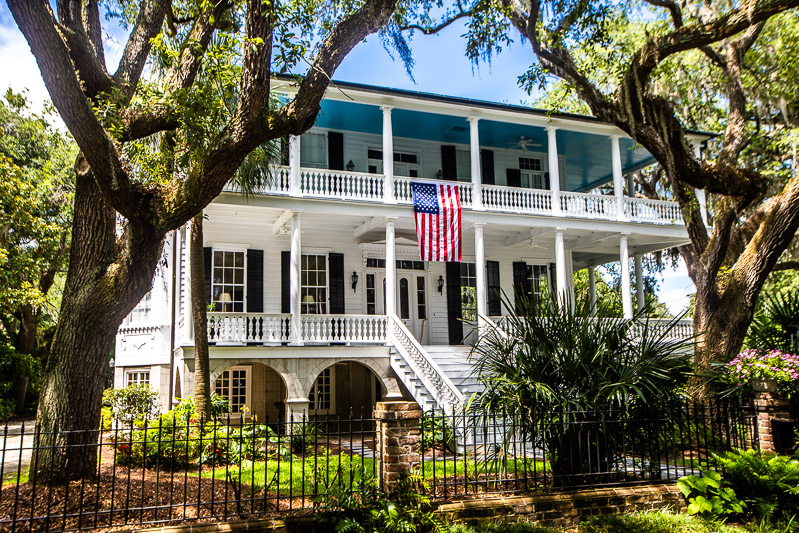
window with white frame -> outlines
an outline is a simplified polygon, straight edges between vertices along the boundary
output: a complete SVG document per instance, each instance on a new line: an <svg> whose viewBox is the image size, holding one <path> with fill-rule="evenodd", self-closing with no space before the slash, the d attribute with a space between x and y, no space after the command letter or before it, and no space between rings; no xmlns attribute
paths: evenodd
<svg viewBox="0 0 799 533"><path fill-rule="evenodd" d="M244 366L235 366L225 371L216 379L214 386L214 392L228 400L231 414L237 415L241 413L244 406L249 404L249 373L250 367Z"/></svg>
<svg viewBox="0 0 799 533"><path fill-rule="evenodd" d="M326 135L319 133L307 133L302 135L300 144L301 162L301 167L318 168L327 168L326 153Z"/></svg>
<svg viewBox="0 0 799 533"><path fill-rule="evenodd" d="M519 157L519 165L521 182L521 186L525 188L545 189L549 189L549 181L546 175L543 171L542 159L533 157Z"/></svg>
<svg viewBox="0 0 799 533"><path fill-rule="evenodd" d="M125 386L136 385L149 386L150 382L150 371L137 370L135 371L127 371L125 374Z"/></svg>
<svg viewBox="0 0 799 533"><path fill-rule="evenodd" d="M301 260L301 312L305 314L327 314L327 256L324 254L303 254Z"/></svg>
<svg viewBox="0 0 799 533"><path fill-rule="evenodd" d="M536 301L540 301L540 299L548 297L548 269L546 265L531 265L527 264L527 279L532 292L527 296Z"/></svg>
<svg viewBox="0 0 799 533"><path fill-rule="evenodd" d="M212 261L212 301L215 311L222 312L244 312L245 282L245 253L241 251L222 251L214 250Z"/></svg>
<svg viewBox="0 0 799 533"><path fill-rule="evenodd" d="M461 301L462 319L467 322L473 322L477 319L476 284L476 267L475 263L470 263L460 262L461 280Z"/></svg>
<svg viewBox="0 0 799 533"><path fill-rule="evenodd" d="M320 373L315 382L309 395L309 403L310 409L316 412L316 414L323 414L334 410L333 386L334 380L334 367L328 367Z"/></svg>
<svg viewBox="0 0 799 533"><path fill-rule="evenodd" d="M136 323L145 322L150 319L150 313L152 312L153 304L153 292L149 291L136 305L128 316L128 323Z"/></svg>
<svg viewBox="0 0 799 533"><path fill-rule="evenodd" d="M420 168L419 155L413 152L397 151L393 152L394 170L394 174L398 176L418 177ZM378 174L383 174L383 153L381 149L369 148L367 151L367 168L369 173Z"/></svg>

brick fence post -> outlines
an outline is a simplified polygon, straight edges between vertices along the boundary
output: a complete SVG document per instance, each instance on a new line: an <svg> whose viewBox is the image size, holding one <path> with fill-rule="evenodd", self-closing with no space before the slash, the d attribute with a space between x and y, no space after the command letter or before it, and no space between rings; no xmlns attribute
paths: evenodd
<svg viewBox="0 0 799 533"><path fill-rule="evenodd" d="M382 489L389 492L397 483L419 467L420 461L419 444L421 409L417 403L413 402L391 401L391 402L377 402L374 412L377 423L377 438L376 447L378 462L378 473Z"/></svg>
<svg viewBox="0 0 799 533"><path fill-rule="evenodd" d="M763 451L776 451L773 422L776 420L787 420L789 417L789 401L781 398L777 393L766 391L759 391L755 393L755 399L754 403L757 416L758 438L758 442L759 448Z"/></svg>

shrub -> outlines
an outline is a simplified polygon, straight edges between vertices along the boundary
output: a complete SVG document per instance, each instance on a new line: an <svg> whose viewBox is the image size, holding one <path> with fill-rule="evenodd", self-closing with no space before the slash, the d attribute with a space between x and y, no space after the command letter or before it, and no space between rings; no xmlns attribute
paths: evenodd
<svg viewBox="0 0 799 533"><path fill-rule="evenodd" d="M634 513L613 516L591 516L581 523L577 529L578 533L739 533L741 529L730 527L716 521L701 519L695 516L680 514L664 510L659 511Z"/></svg>
<svg viewBox="0 0 799 533"><path fill-rule="evenodd" d="M111 407L113 419L118 422L129 422L155 419L159 415L158 392L146 385L133 385L123 388L114 388L106 389L103 393L103 403Z"/></svg>
<svg viewBox="0 0 799 533"><path fill-rule="evenodd" d="M713 471L703 471L701 477L694 475L685 476L679 479L677 483L678 487L688 502L687 512L692 515L717 518L742 513L745 506L737 497L735 491L729 487L722 487L722 479L720 473Z"/></svg>
<svg viewBox="0 0 799 533"><path fill-rule="evenodd" d="M107 406L103 406L101 409L101 414L100 431L107 431L111 429L113 421L113 416L111 408Z"/></svg>
<svg viewBox="0 0 799 533"><path fill-rule="evenodd" d="M13 400L0 398L0 421L4 421L11 417L14 413L15 409L15 403Z"/></svg>
<svg viewBox="0 0 799 533"><path fill-rule="evenodd" d="M742 352L725 365L728 374L733 383L741 386L752 380L765 379L773 379L783 388L789 389L794 388L799 381L799 355L786 354L776 349L767 351L750 349Z"/></svg>
<svg viewBox="0 0 799 533"><path fill-rule="evenodd" d="M748 513L755 518L773 520L788 520L793 516L799 516L799 460L767 452L761 452L756 449L746 451L733 451L714 456L724 472L725 481L747 505Z"/></svg>
<svg viewBox="0 0 799 533"><path fill-rule="evenodd" d="M420 437L419 450L421 454L435 447L447 448L454 442L454 433L452 427L445 425L445 415L442 413L437 414L432 410L425 413L421 420L420 427Z"/></svg>

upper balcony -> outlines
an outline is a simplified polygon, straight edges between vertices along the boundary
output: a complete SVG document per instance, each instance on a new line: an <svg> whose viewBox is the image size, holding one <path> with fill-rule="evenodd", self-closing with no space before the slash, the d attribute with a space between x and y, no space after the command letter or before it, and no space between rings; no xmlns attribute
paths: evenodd
<svg viewBox="0 0 799 533"><path fill-rule="evenodd" d="M478 209L492 212L544 216L556 216L613 221L617 220L662 225L684 225L678 204L674 202L565 191L555 192L549 190L481 184L459 181L458 185L462 207L466 209ZM346 171L309 168L299 168L299 184L292 186L292 169L285 165L274 169L269 185L260 192L264 194L338 200L350 202L364 202L412 205L411 181L419 178L393 176L393 194L387 194L387 179L385 175ZM235 187L229 186L227 190L235 192ZM476 201L476 189L481 197Z"/></svg>
<svg viewBox="0 0 799 533"><path fill-rule="evenodd" d="M305 134L287 139L281 166L276 167L262 194L303 198L391 205L411 205L411 180L441 180L458 183L462 206L465 210L543 217L584 219L678 227L684 226L678 203L645 199L636 194L632 174L654 163L654 157L615 126L590 117L546 112L524 107L338 82L327 92L314 126ZM279 78L273 86L276 93L289 95L295 90L294 79ZM710 135L697 132L687 136L697 149Z"/></svg>

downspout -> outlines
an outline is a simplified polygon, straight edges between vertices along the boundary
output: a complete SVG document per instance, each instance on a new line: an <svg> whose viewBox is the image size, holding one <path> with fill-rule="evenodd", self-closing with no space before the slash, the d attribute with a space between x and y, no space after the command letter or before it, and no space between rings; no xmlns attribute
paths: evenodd
<svg viewBox="0 0 799 533"><path fill-rule="evenodd" d="M175 344L176 302L176 292L177 270L178 259L177 258L177 245L178 231L176 228L173 232L172 255L173 264L172 267L171 307L170 332L170 372L168 400L168 410L171 410L174 397L174 382L175 378L174 374L175 366L174 356Z"/></svg>

